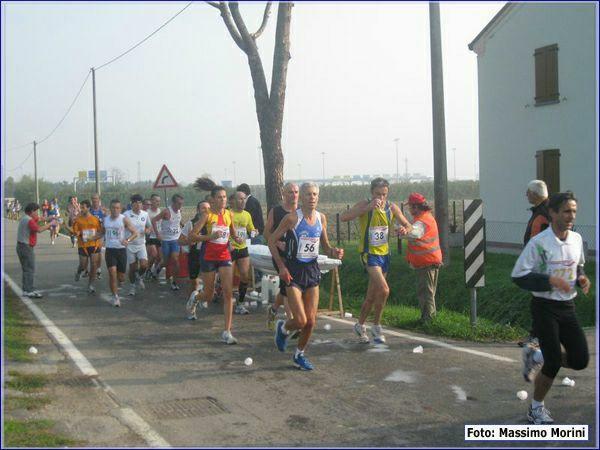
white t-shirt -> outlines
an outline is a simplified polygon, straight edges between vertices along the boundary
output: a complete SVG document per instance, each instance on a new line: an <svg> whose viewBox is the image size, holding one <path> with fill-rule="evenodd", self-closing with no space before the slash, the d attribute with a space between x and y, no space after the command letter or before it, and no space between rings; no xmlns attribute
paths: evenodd
<svg viewBox="0 0 600 450"><path fill-rule="evenodd" d="M104 218L103 224L105 232L105 244L106 248L119 249L126 248L122 243L124 236L125 229L124 222L125 216L121 213L117 218L113 218L109 215Z"/></svg>
<svg viewBox="0 0 600 450"><path fill-rule="evenodd" d="M193 225L191 220L189 220L185 225L182 230L181 233L182 236L188 237L190 233L193 228ZM184 253L189 253L189 246L187 245L181 245L181 248Z"/></svg>
<svg viewBox="0 0 600 450"><path fill-rule="evenodd" d="M562 241L556 237L551 227L550 227L532 238L525 247L517 261L511 275L514 278L523 277L530 273L537 273L560 277L570 283L571 290L567 293L555 289L545 292L531 292L536 297L560 301L572 300L576 295L577 266L585 263L582 237L577 233L569 230L566 240Z"/></svg>
<svg viewBox="0 0 600 450"><path fill-rule="evenodd" d="M127 210L124 214L134 226L138 234L136 238L129 243L128 247L131 251L136 252L141 250L145 245L146 237L146 230L151 228L150 220L147 211L140 210L139 214L135 214L132 210ZM129 238L132 234L126 229L126 238Z"/></svg>
<svg viewBox="0 0 600 450"><path fill-rule="evenodd" d="M152 208L150 208L146 211L149 217L150 221L156 216L162 212L161 208L160 207L155 210L152 210ZM153 227L152 230L149 236L147 236L151 239L156 239L157 237L155 233ZM160 220L157 224L157 229L160 229Z"/></svg>

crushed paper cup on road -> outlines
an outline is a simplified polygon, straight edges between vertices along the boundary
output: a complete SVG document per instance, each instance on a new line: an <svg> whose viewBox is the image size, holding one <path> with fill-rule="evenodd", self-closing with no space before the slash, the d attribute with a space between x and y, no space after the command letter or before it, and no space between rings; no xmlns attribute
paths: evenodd
<svg viewBox="0 0 600 450"><path fill-rule="evenodd" d="M423 347L420 345L418 346L413 349L413 353L423 353Z"/></svg>
<svg viewBox="0 0 600 450"><path fill-rule="evenodd" d="M526 391L522 390L517 392L517 397L518 399L523 401L527 399L528 395L528 393Z"/></svg>
<svg viewBox="0 0 600 450"><path fill-rule="evenodd" d="M36 347L32 346L28 349L29 353L33 354L37 354L38 353L38 349Z"/></svg>
<svg viewBox="0 0 600 450"><path fill-rule="evenodd" d="M575 386L575 381L567 377L564 377L562 381L562 385L566 386L570 386L571 387Z"/></svg>
<svg viewBox="0 0 600 450"><path fill-rule="evenodd" d="M328 324L328 323L324 325L324 329L327 331L331 330L331 324Z"/></svg>
<svg viewBox="0 0 600 450"><path fill-rule="evenodd" d="M350 318L354 317L352 315L352 313L345 312L344 316L346 317L344 318Z"/></svg>
<svg viewBox="0 0 600 450"><path fill-rule="evenodd" d="M251 366L253 363L253 359L251 357L247 357L244 362L245 365L247 366Z"/></svg>

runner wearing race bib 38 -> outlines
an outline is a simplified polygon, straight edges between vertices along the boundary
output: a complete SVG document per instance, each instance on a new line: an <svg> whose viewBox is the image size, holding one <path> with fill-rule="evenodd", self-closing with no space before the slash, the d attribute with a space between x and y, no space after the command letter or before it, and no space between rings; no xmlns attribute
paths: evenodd
<svg viewBox="0 0 600 450"><path fill-rule="evenodd" d="M369 278L368 288L358 321L354 326L354 330L359 337L360 342L369 343L365 322L372 309L374 309L374 322L371 332L376 343L384 343L385 339L380 324L381 318L389 293L389 288L386 278L389 271L390 261L390 249L388 240L394 221L405 227L407 232L411 231L412 227L397 205L388 202L389 182L381 177L372 180L370 189L372 198L360 201L351 208L340 215L340 220L346 222L359 218L360 230L359 250L362 262L366 268Z"/></svg>

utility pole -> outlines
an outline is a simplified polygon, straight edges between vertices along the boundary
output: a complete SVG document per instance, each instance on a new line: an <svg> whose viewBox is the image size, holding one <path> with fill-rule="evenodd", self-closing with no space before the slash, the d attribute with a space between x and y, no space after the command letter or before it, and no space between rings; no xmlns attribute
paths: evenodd
<svg viewBox="0 0 600 450"><path fill-rule="evenodd" d="M399 184L399 151L398 146L399 138L395 138L394 140L395 144L396 158L396 184Z"/></svg>
<svg viewBox="0 0 600 450"><path fill-rule="evenodd" d="M36 202L39 206L40 201L39 192L39 183L38 179L37 162L37 143L34 139L33 143L34 163L34 176L35 180L36 198Z"/></svg>
<svg viewBox="0 0 600 450"><path fill-rule="evenodd" d="M96 94L95 73L95 69L91 67L92 77L93 103L93 123L94 145L95 171L95 182L96 192L99 196L101 194L100 183L100 176L98 156L97 133L97 125L96 102Z"/></svg>
<svg viewBox="0 0 600 450"><path fill-rule="evenodd" d="M406 155L404 160L405 162L405 177L408 182L409 177L408 174L408 159Z"/></svg>
<svg viewBox="0 0 600 450"><path fill-rule="evenodd" d="M322 158L322 174L323 184L325 184L325 152L321 152Z"/></svg>
<svg viewBox="0 0 600 450"><path fill-rule="evenodd" d="M429 2L430 31L431 71L432 93L433 143L434 161L434 186L435 216L439 231L440 248L442 252L444 265L450 264L449 251L448 195L446 150L443 77L440 14L439 3Z"/></svg>

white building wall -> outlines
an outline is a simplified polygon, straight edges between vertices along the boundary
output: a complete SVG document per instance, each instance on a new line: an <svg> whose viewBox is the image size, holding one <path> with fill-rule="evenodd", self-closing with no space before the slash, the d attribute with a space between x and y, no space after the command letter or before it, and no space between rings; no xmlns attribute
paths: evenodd
<svg viewBox="0 0 600 450"><path fill-rule="evenodd" d="M527 3L515 7L484 40L484 52L478 55L480 155L480 177L481 195L484 201L488 241L520 243L530 214L525 194L527 182L536 178L536 150L560 149L560 190L572 190L578 199L577 229L591 248L595 249L597 154L596 129L597 120L596 115L595 4L543 4ZM558 43L559 87L561 103L535 107L535 74L534 49Z"/></svg>

